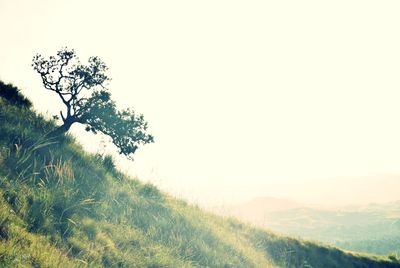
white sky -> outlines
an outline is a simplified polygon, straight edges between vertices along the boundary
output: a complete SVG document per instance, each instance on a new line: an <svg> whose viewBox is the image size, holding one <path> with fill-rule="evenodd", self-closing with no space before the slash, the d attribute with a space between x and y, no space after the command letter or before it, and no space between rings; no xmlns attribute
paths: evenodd
<svg viewBox="0 0 400 268"><path fill-rule="evenodd" d="M0 79L18 85L34 102L36 109L42 112L57 113L63 107L56 97L42 88L40 79L30 66L32 57L36 52L49 56L64 46L74 48L82 61L93 55L101 57L110 68L108 73L112 80L109 87L120 108L131 106L144 115L157 142L141 148L134 163L123 161L125 170L185 198L203 203L238 201L261 195L287 197L310 202L325 202L324 193L332 193L331 189L349 185L346 178L382 175L381 192L377 193L373 183L364 192L351 188L344 202L369 201L388 201L398 197L400 190L385 184L385 177L397 183L398 179L384 174L400 174L400 2L396 1L160 1L38 1L0 0ZM91 135L82 135L81 142L92 148L100 148Z"/></svg>

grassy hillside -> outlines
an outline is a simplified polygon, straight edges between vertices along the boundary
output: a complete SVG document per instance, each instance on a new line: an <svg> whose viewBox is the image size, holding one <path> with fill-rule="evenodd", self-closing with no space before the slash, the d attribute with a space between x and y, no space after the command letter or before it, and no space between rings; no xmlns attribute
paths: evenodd
<svg viewBox="0 0 400 268"><path fill-rule="evenodd" d="M110 158L87 154L70 136L54 139L47 134L55 128L54 122L45 120L30 108L30 103L11 86L0 83L0 267L273 267L277 266L292 267L400 267L395 258L387 259L344 252L335 248L327 247L304 241L278 236L266 231L250 227L235 220L214 216L163 193L153 186L128 177L116 170Z"/></svg>

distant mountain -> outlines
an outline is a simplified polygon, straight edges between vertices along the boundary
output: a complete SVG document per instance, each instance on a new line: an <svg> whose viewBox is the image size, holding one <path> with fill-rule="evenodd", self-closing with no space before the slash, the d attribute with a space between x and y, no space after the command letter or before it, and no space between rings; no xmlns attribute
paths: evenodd
<svg viewBox="0 0 400 268"><path fill-rule="evenodd" d="M259 226L265 227L281 233L319 241L336 245L346 249L379 254L388 254L392 252L400 253L400 201L381 204L376 203L362 206L349 206L331 209L308 207L291 200L279 199L267 197L253 199L249 202L239 205L230 207L224 211L224 215L234 216Z"/></svg>

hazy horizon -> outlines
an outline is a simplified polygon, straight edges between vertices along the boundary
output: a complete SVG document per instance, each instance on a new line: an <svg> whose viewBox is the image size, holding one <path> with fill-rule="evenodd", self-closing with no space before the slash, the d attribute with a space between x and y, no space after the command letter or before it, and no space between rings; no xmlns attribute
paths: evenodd
<svg viewBox="0 0 400 268"><path fill-rule="evenodd" d="M179 197L204 205L239 202L262 196L293 199L299 202L343 205L394 201L400 192L400 78L400 38L398 32L400 3L396 1L337 1L330 3L315 1L266 2L262 1L206 1L198 2L176 1L141 2L121 1L117 4L105 1L0 1L0 28L5 39L0 46L0 79L15 84L33 101L35 109L49 116L63 108L57 97L43 88L40 78L30 67L33 54L53 55L62 47L74 48L83 63L92 55L99 56L109 67L108 75L112 78L109 88L119 107L132 107L139 113L143 113L156 143L140 147L133 162L118 158L122 170L151 182ZM74 127L73 132L85 147L93 151L113 151L103 148L102 138L84 132L82 127Z"/></svg>

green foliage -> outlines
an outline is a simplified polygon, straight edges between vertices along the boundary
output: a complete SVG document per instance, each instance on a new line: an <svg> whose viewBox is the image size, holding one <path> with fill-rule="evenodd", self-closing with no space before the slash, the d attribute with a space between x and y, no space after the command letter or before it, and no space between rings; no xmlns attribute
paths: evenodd
<svg viewBox="0 0 400 268"><path fill-rule="evenodd" d="M39 54L33 57L33 61L32 65L34 69L41 77L45 89L55 92L60 98L65 107L66 111L60 113L63 124L54 134L60 134L68 131L74 123L80 123L86 125L86 130L95 133L100 132L111 137L112 141L116 146L120 153L131 159L136 150L140 146L154 141L153 136L146 133L147 129L147 123L144 119L143 115L138 115L131 109L127 109L120 111L116 108L115 102L111 100L110 94L104 85L109 79L106 74L107 68L104 62L97 57L90 57L87 65L81 64L78 59L74 50L65 48L58 51L56 56L50 56L48 60Z"/></svg>
<svg viewBox="0 0 400 268"><path fill-rule="evenodd" d="M0 267L272 267L277 266L300 267L400 267L396 257L383 258L346 253L338 249L318 245L313 243L277 236L272 233L252 228L233 219L225 219L209 214L161 192L154 186L129 178L115 170L111 158L87 154L68 136L48 139L48 135L55 127L54 123L46 121L32 111L7 103L0 96Z"/></svg>
<svg viewBox="0 0 400 268"><path fill-rule="evenodd" d="M146 134L147 126L147 122L145 122L143 115L136 115L133 110L129 109L118 111L116 107L115 102L110 99L110 93L105 90L99 90L101 91L94 92L88 100L82 104L82 108L85 112L82 114L81 119L87 125L86 130L95 133L100 132L110 137L119 150L119 153L123 154L126 156L131 157L140 145L153 142L153 136Z"/></svg>

